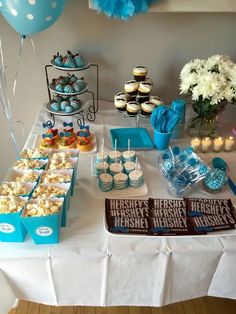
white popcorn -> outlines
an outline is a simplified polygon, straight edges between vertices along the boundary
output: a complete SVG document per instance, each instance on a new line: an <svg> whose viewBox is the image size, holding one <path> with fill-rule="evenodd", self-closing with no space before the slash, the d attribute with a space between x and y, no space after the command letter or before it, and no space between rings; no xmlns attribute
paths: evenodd
<svg viewBox="0 0 236 314"><path fill-rule="evenodd" d="M33 182L37 181L37 180L39 176L38 174L33 171L27 171L27 172L20 176L20 175L15 178L15 181L18 182L25 182L25 183L29 182Z"/></svg>
<svg viewBox="0 0 236 314"><path fill-rule="evenodd" d="M0 186L0 195L8 196L9 195L17 196L18 195L24 195L29 193L31 189L23 183L17 182L6 182Z"/></svg>
<svg viewBox="0 0 236 314"><path fill-rule="evenodd" d="M14 213L19 211L22 210L23 206L26 204L26 200L23 200L15 196L0 196L0 212L1 214Z"/></svg>
<svg viewBox="0 0 236 314"><path fill-rule="evenodd" d="M14 169L33 169L40 168L41 166L41 164L39 160L35 159L19 159L21 160L17 160L16 165L15 163Z"/></svg>
<svg viewBox="0 0 236 314"><path fill-rule="evenodd" d="M45 150L46 149L41 149L35 148L37 149L26 149L20 153L20 157L23 158L42 158L42 157L44 158L49 156L50 152Z"/></svg>
<svg viewBox="0 0 236 314"><path fill-rule="evenodd" d="M57 213L59 212L63 202L59 201L51 202L53 201L42 199L40 199L37 203L33 203L27 204L26 209L24 215L26 217L41 216L45 216Z"/></svg>
<svg viewBox="0 0 236 314"><path fill-rule="evenodd" d="M61 173L47 172L49 173L44 173L41 178L41 182L44 183L62 183L71 181L71 176L66 174Z"/></svg>
<svg viewBox="0 0 236 314"><path fill-rule="evenodd" d="M52 159L64 159L69 157L73 157L73 154L69 152L59 152L57 153L53 153L51 156Z"/></svg>
<svg viewBox="0 0 236 314"><path fill-rule="evenodd" d="M33 198L41 197L44 198L53 197L61 195L65 195L66 194L66 190L63 188L53 185L43 186L45 185L40 185L38 186L37 186L33 193Z"/></svg>
<svg viewBox="0 0 236 314"><path fill-rule="evenodd" d="M49 169L54 170L65 169L69 169L73 168L73 163L67 159L51 159L49 165Z"/></svg>

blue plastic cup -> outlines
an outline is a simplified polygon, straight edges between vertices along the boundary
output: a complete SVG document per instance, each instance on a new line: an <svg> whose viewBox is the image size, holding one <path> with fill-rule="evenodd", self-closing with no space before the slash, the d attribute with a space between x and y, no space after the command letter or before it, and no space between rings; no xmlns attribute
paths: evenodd
<svg viewBox="0 0 236 314"><path fill-rule="evenodd" d="M155 146L157 150L164 150L168 148L170 140L172 133L173 132L167 133L162 133L155 130L154 131L154 146Z"/></svg>

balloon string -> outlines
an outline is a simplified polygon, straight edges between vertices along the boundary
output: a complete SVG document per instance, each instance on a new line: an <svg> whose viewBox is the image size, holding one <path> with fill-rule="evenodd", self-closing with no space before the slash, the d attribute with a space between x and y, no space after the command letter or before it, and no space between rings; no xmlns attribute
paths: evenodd
<svg viewBox="0 0 236 314"><path fill-rule="evenodd" d="M17 158L19 155L19 148L14 134L13 127L12 115L11 106L8 98L7 97L7 88L5 71L6 67L5 66L3 53L1 37L0 39L0 93L1 91L0 98L0 103L3 109L3 111L7 119L8 124L8 128L14 145L16 156Z"/></svg>
<svg viewBox="0 0 236 314"><path fill-rule="evenodd" d="M44 66L44 63L43 63L39 61L37 52L36 47L34 41L32 37L28 36L30 39L33 51L35 56L39 63L40 64Z"/></svg>
<svg viewBox="0 0 236 314"><path fill-rule="evenodd" d="M13 96L15 96L16 88L17 81L18 71L20 59L22 51L22 49L24 42L25 36L21 36L20 42L20 46L19 51L17 58L17 63L15 76L14 80L13 89Z"/></svg>

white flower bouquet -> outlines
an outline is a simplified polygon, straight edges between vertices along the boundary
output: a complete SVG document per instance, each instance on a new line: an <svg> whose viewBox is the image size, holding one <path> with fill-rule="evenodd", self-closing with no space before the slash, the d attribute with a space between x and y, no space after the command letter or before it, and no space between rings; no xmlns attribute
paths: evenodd
<svg viewBox="0 0 236 314"><path fill-rule="evenodd" d="M191 95L193 102L193 109L198 116L192 120L189 126L189 131L190 135L205 136L214 136L216 132L216 117L225 107L227 103L235 102L236 98L236 65L228 56L222 55L216 55L206 59L196 59L186 64L181 71L180 76L181 83L180 84L180 88L181 94Z"/></svg>

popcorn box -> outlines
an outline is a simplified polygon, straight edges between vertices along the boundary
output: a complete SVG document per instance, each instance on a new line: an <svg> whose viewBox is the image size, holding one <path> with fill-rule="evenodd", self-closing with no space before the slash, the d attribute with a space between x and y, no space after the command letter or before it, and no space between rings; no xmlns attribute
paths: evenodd
<svg viewBox="0 0 236 314"><path fill-rule="evenodd" d="M7 181L9 182L3 182L0 186L0 195L4 195L3 192L4 183L5 184L11 184L11 183L15 184L19 184L21 186L26 187L27 191L28 192L23 194L19 193L19 195L17 192L14 194L11 195L26 197L30 198L37 184L37 182L33 182L32 184L32 182L26 183L11 182Z"/></svg>
<svg viewBox="0 0 236 314"><path fill-rule="evenodd" d="M66 226L67 222L67 216L69 208L70 201L71 187L71 183L59 183L55 184L41 184L37 187L41 186L44 187L52 186L56 187L61 188L65 191L65 195L60 195L50 196L50 198L64 198L64 200L62 208L62 213L61 226L64 227ZM40 198L42 197L39 195L37 196L35 196L35 199ZM34 195L32 196L34 197Z"/></svg>
<svg viewBox="0 0 236 314"><path fill-rule="evenodd" d="M73 169L72 182L72 194L70 195L74 195L73 194L74 187L76 183L77 169L78 161L78 157L71 157L66 159L67 160L71 163L71 167L69 168L59 168L57 169L55 166L55 169L50 169L50 168L52 161L51 159L49 162L47 168L47 170L60 170L64 170Z"/></svg>
<svg viewBox="0 0 236 314"><path fill-rule="evenodd" d="M46 168L48 161L48 159L47 158L43 159L37 159L39 158L35 159L37 158L33 159L20 159L18 160L14 163L12 168L15 170L27 170L31 169L36 170L44 170ZM19 168L17 165L18 161L19 162L21 161L25 161L26 164L29 164L29 167L27 168ZM38 166L30 166L30 162L33 161L35 161L38 160L39 164Z"/></svg>
<svg viewBox="0 0 236 314"><path fill-rule="evenodd" d="M21 215L21 219L24 225L35 244L54 244L59 243L60 237L60 231L62 212L62 206L59 212L54 214L50 214L45 216L35 216L27 217L23 215L25 215L26 207L25 207ZM53 203L59 201L64 202L64 198L53 198L48 199ZM28 204L34 203L38 203L40 199L31 199Z"/></svg>
<svg viewBox="0 0 236 314"><path fill-rule="evenodd" d="M43 171L44 170L16 170L12 169L8 174L5 181L14 182L20 182L15 180L19 177L23 177L25 175L30 175L32 173L36 175L37 177L37 179L33 181L25 181L28 182L39 182L40 176L42 175Z"/></svg>
<svg viewBox="0 0 236 314"><path fill-rule="evenodd" d="M72 184L73 169L67 169L63 170L48 170L43 171L42 175L40 177L39 183L47 184L62 183L71 183L70 190L70 194L73 195L73 188L74 188ZM70 180L63 182L43 182L43 176L47 174L50 175L50 174L61 175L66 175L70 177Z"/></svg>
<svg viewBox="0 0 236 314"><path fill-rule="evenodd" d="M23 149L20 154L20 158L18 159L40 159L45 160L43 159L48 159L51 153L51 150L49 149L42 149L40 150L36 148L37 149L33 149L25 148L27 149ZM30 158L29 155L35 155L36 157L31 156Z"/></svg>
<svg viewBox="0 0 236 314"><path fill-rule="evenodd" d="M23 206L20 211L12 213L0 213L0 241L5 242L24 242L25 238L27 234L27 231L25 227L22 222L20 217L24 208ZM27 202L28 198L26 197L16 197ZM0 199L4 197L0 196Z"/></svg>

